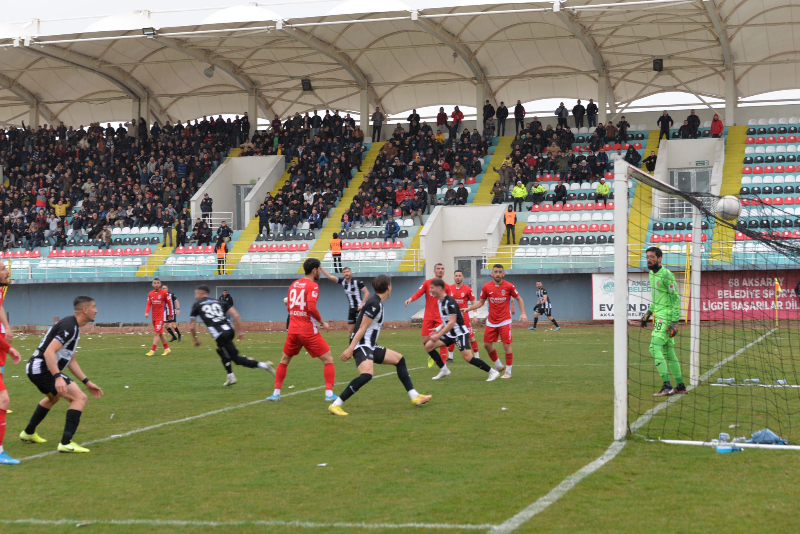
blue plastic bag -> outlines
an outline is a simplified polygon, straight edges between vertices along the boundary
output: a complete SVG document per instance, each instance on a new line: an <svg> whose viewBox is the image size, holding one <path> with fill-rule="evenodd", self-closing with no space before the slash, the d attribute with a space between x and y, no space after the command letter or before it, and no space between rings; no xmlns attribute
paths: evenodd
<svg viewBox="0 0 800 534"><path fill-rule="evenodd" d="M783 440L776 434L768 429L762 429L752 434L751 438L747 443L761 444L782 445L786 445L789 443L785 440Z"/></svg>

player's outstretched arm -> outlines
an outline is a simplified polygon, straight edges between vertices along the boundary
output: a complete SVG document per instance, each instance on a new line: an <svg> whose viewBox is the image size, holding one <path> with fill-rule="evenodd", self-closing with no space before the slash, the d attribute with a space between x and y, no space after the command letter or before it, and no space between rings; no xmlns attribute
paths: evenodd
<svg viewBox="0 0 800 534"><path fill-rule="evenodd" d="M240 315L234 307L230 307L227 312L233 319L233 323L235 334L237 334L239 340L243 340L245 336L242 324Z"/></svg>
<svg viewBox="0 0 800 534"><path fill-rule="evenodd" d="M338 278L330 273L326 270L320 266L320 270L325 277L329 280L335 283L338 283Z"/></svg>
<svg viewBox="0 0 800 534"><path fill-rule="evenodd" d="M82 370L74 355L67 367L76 379L80 380L86 387L96 400L105 395L101 388L90 380Z"/></svg>
<svg viewBox="0 0 800 534"><path fill-rule="evenodd" d="M485 303L485 299L480 299L476 301L465 310L465 312L469 312L474 311L482 307Z"/></svg>
<svg viewBox="0 0 800 534"><path fill-rule="evenodd" d="M405 301L405 305L406 307L412 302L417 300L427 292L428 285L426 280L420 287L410 298Z"/></svg>
<svg viewBox="0 0 800 534"><path fill-rule="evenodd" d="M192 336L194 346L200 346L200 344L199 340L197 336L196 317L191 317L190 320L190 332Z"/></svg>

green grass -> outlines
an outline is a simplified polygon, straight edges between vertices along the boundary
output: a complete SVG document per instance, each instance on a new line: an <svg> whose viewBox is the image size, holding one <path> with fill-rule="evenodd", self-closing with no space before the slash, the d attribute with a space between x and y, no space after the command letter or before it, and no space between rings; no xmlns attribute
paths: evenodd
<svg viewBox="0 0 800 534"><path fill-rule="evenodd" d="M434 396L430 404L414 409L390 366L376 366L376 378L346 404L349 418L328 415L322 389L300 393L322 385L322 366L305 355L298 356L290 367L283 394L298 392L273 405L265 402L92 445L89 455L53 455L30 460L17 467L0 466L0 519L263 521L472 524L500 524L557 486L562 480L602 454L612 441L612 330L604 327L565 328L556 333L547 328L515 332L514 379L485 383L485 374L457 359L450 378L434 383L416 330L384 330L380 342L405 354L417 390ZM632 439L620 455L518 530L522 532L547 531L584 532L679 530L750 530L771 511L779 512L779 524L790 525L800 518L793 496L800 457L794 453L751 451L720 456L705 448L671 446ZM144 358L150 335L83 335L78 358L85 372L107 392L103 400L90 400L75 440L85 443L153 425L262 399L272 392L272 378L263 371L237 368L238 386L221 388L226 375L206 334L201 348L192 348L188 339L174 344L172 356ZM9 415L6 450L18 459L52 450L60 439L66 405L57 405L38 430L49 443L29 446L15 440L41 396L28 381L21 367L7 366L5 375L14 413ZM84 528L90 532L353 532L351 527L310 528L248 525L218 527L99 524ZM278 361L283 334L252 334L239 345L245 355ZM636 389L640 398L635 408L652 407L652 364L642 357ZM75 525L0 524L0 532L62 533ZM337 394L356 373L354 364L337 360ZM344 332L325 335L337 356L346 343ZM39 338L32 335L14 342L28 356Z"/></svg>

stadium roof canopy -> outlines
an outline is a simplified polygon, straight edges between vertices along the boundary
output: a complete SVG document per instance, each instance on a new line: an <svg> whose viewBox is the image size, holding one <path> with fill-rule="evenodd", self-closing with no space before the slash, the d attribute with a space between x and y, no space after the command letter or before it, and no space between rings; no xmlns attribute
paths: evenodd
<svg viewBox="0 0 800 534"><path fill-rule="evenodd" d="M574 0L497 4L474 0L467 6L454 6L454 0L314 1L201 8L186 0L173 0L170 5L185 4L189 10L145 11L98 17L96 3L64 2L63 19L57 9L36 13L43 2L10 6L19 23L0 23L0 122L16 124L33 120L38 109L38 121L76 125L99 121L128 121L141 110L141 115L160 122L192 119L205 115L259 109L260 118L318 109L367 110L379 102L389 114L440 103L475 106L485 98L508 103L555 97L607 100L612 112L651 94L676 91L728 101L779 90L800 88L800 3L796 0ZM130 10L129 2L107 0L103 9ZM310 78L314 91L302 91L301 78ZM653 59L663 59L664 72L653 71Z"/></svg>

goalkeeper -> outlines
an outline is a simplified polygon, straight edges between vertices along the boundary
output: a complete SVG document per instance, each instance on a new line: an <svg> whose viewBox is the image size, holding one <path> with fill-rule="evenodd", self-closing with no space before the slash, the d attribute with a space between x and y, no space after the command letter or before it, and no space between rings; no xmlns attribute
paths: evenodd
<svg viewBox="0 0 800 534"><path fill-rule="evenodd" d="M684 384L680 364L674 349L674 337L677 333L676 326L681 314L680 299L674 275L667 269L662 266L662 250L657 247L649 247L646 252L646 261L650 271L649 276L652 298L652 302L646 314L641 321L641 326L645 328L649 319L653 316L654 330L652 334L649 350L655 361L656 367L663 381L663 387L652 396L659 397L688 393ZM673 390L670 380L670 372L678 384Z"/></svg>

